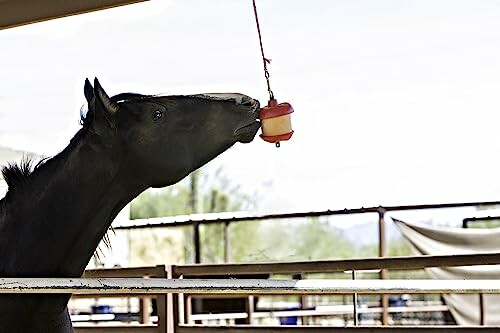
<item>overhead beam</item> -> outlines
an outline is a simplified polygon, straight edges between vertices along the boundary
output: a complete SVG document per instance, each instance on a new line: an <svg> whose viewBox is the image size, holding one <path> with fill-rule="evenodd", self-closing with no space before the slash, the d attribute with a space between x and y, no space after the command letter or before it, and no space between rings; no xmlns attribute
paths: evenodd
<svg viewBox="0 0 500 333"><path fill-rule="evenodd" d="M71 1L65 0L0 0L0 30L53 19L91 12L136 3L147 1L148 0L75 0Z"/></svg>

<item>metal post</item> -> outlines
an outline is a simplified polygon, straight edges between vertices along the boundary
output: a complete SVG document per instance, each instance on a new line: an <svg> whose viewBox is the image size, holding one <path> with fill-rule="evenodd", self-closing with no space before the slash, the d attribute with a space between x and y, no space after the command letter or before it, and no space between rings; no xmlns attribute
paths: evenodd
<svg viewBox="0 0 500 333"><path fill-rule="evenodd" d="M201 263L201 252L200 248L201 244L200 239L200 228L199 223L195 223L194 225L193 223L193 235L194 255L194 263L198 264Z"/></svg>
<svg viewBox="0 0 500 333"><path fill-rule="evenodd" d="M230 244L230 235L229 231L230 226L230 222L225 222L224 225L224 259L226 263L230 262L231 261Z"/></svg>
<svg viewBox="0 0 500 333"><path fill-rule="evenodd" d="M198 211L198 171L193 171L190 176L191 184L190 203L191 213L195 215ZM201 263L201 252L200 229L200 223L193 223L193 234L194 258L194 263L197 264ZM187 302L190 307L189 311L187 312L189 317L193 310L197 313L200 313L202 306L202 300L198 298L193 298L189 297Z"/></svg>
<svg viewBox="0 0 500 333"><path fill-rule="evenodd" d="M485 326L486 325L485 314L485 298L483 293L480 293L479 296L479 300L480 318L480 324L481 326Z"/></svg>
<svg viewBox="0 0 500 333"><path fill-rule="evenodd" d="M382 208L378 208L379 222L379 257L386 257L386 249L385 228L385 221L384 216L386 211ZM388 297L384 294L382 297L382 308L381 321L382 325L388 325L389 321L388 305ZM380 269L380 279L387 279L388 274L387 269Z"/></svg>
<svg viewBox="0 0 500 333"><path fill-rule="evenodd" d="M358 321L357 302L357 293L353 293L353 320L354 326L358 326ZM352 280L356 280L356 272L353 268L352 273Z"/></svg>
<svg viewBox="0 0 500 333"><path fill-rule="evenodd" d="M192 215L198 213L198 175L197 171L193 171L190 176L191 183L190 184L190 206ZM199 223L193 223L193 234L194 256L194 263L201 263L200 239L199 227Z"/></svg>

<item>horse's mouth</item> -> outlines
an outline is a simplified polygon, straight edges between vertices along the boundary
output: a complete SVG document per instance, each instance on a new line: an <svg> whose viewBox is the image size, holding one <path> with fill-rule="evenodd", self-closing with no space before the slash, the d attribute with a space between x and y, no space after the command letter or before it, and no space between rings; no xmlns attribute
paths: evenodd
<svg viewBox="0 0 500 333"><path fill-rule="evenodd" d="M249 124L239 128L235 131L235 135L236 135L238 139L237 141L243 143L249 143L253 140L259 129L261 125L256 119L255 121Z"/></svg>

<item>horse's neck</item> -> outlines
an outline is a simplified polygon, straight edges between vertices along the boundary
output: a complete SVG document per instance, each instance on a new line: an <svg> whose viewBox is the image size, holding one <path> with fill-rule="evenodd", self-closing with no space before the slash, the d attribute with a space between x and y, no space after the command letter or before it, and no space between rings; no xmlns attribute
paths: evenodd
<svg viewBox="0 0 500 333"><path fill-rule="evenodd" d="M16 234L10 233L13 238L10 242L10 266L6 268L8 275L19 276L33 276L76 277L80 276L112 221L121 209L143 189L131 184L129 175L125 174L116 158L105 153L94 150L80 140L42 166L31 177L36 178L21 191L32 191L20 196L10 202L8 209L12 209L13 214L7 213L10 218L14 218L18 221L7 221L10 228L16 229ZM20 202L20 197L27 198Z"/></svg>
<svg viewBox="0 0 500 333"><path fill-rule="evenodd" d="M79 277L83 272L95 249L116 215L126 204L145 188L133 184L133 177L125 172L123 166L119 159L111 154L94 150L82 138L72 143L62 152L37 169L21 187L10 192L0 203L0 276L13 277ZM14 327L8 332L47 332L62 333L72 332L67 310L68 295L47 295L32 297L24 295L0 296L0 333L4 327Z"/></svg>

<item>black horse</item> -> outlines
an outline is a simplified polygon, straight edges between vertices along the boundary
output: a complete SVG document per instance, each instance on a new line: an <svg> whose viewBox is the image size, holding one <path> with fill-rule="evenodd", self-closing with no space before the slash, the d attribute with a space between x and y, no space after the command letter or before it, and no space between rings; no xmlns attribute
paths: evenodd
<svg viewBox="0 0 500 333"><path fill-rule="evenodd" d="M124 206L147 188L168 186L177 182L238 142L251 142L260 126L258 120L259 102L242 94L208 94L163 97L126 93L109 98L96 78L93 87L87 79L84 90L88 105L88 112L82 118L82 127L61 153L32 167L29 162L8 166L1 171L10 189L4 199L0 200L0 277L80 277L98 245L115 217ZM0 332L45 333L73 332L67 306L70 295L0 295Z"/></svg>

